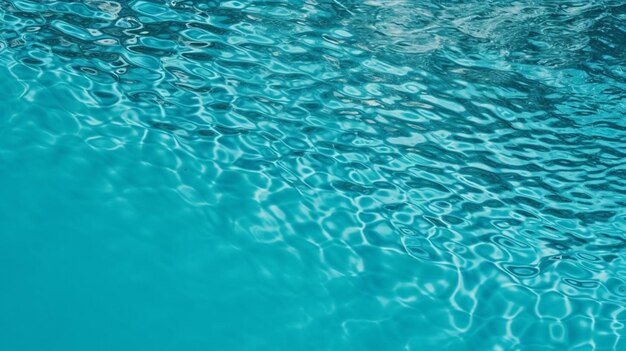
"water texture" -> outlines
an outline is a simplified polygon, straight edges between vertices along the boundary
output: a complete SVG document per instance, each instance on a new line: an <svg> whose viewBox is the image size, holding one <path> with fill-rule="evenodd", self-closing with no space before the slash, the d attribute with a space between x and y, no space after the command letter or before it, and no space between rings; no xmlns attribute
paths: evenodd
<svg viewBox="0 0 626 351"><path fill-rule="evenodd" d="M626 350L626 5L621 1L436 1L399 0L211 1L46 1L0 0L0 350Z"/></svg>

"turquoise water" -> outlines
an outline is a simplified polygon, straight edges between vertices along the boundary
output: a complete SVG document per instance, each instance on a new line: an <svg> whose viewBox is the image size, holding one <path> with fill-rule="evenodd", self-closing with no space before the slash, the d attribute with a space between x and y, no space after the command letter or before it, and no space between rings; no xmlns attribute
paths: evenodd
<svg viewBox="0 0 626 351"><path fill-rule="evenodd" d="M626 350L626 6L620 1L389 1L317 0L293 1L0 1L0 350Z"/></svg>

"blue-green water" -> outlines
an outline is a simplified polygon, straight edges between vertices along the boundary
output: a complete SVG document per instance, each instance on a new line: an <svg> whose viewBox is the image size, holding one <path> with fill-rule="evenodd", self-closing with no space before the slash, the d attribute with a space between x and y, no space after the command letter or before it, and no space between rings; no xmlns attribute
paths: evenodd
<svg viewBox="0 0 626 351"><path fill-rule="evenodd" d="M0 350L626 350L626 5L619 1L389 1L317 0L295 1L40 1L0 0Z"/></svg>

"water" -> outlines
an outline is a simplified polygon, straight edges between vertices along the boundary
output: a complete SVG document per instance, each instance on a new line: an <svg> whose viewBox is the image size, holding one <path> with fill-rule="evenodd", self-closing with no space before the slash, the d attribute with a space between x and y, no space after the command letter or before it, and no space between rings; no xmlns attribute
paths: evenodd
<svg viewBox="0 0 626 351"><path fill-rule="evenodd" d="M293 1L0 1L0 350L626 350L626 38L626 6L620 1L385 1L319 0Z"/></svg>

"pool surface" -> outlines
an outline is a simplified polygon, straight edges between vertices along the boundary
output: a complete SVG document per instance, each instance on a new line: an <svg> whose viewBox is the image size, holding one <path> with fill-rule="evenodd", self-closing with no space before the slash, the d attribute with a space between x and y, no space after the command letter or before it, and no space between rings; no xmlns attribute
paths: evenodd
<svg viewBox="0 0 626 351"><path fill-rule="evenodd" d="M0 351L233 350L626 350L626 4L622 1L453 1L381 0L101 1L0 0Z"/></svg>

